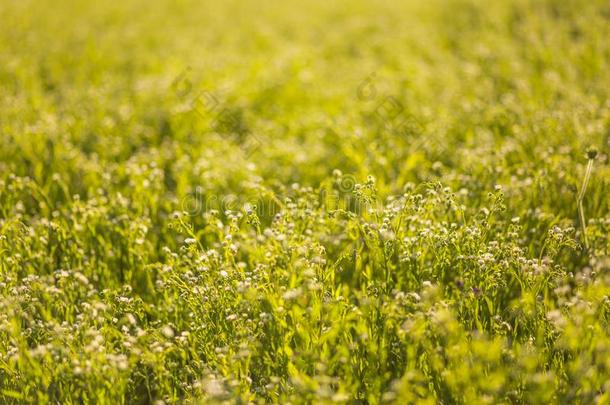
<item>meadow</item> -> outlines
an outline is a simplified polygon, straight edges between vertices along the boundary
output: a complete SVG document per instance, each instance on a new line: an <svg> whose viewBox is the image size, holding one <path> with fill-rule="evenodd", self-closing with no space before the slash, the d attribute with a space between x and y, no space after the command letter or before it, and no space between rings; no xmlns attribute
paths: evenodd
<svg viewBox="0 0 610 405"><path fill-rule="evenodd" d="M610 404L610 3L606 0L444 0L414 1L128 0L103 2L31 0L0 0L0 403L13 404L303 404Z"/></svg>

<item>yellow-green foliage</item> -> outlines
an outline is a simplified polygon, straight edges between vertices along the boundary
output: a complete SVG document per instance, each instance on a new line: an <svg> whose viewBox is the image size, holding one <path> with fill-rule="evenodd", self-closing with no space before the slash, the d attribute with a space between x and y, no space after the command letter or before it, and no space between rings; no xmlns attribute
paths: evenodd
<svg viewBox="0 0 610 405"><path fill-rule="evenodd" d="M253 1L135 0L107 1L0 0L0 403L122 404L172 403L419 403L468 404L495 403L610 403L610 213L608 152L610 137L610 4L607 0Z"/></svg>

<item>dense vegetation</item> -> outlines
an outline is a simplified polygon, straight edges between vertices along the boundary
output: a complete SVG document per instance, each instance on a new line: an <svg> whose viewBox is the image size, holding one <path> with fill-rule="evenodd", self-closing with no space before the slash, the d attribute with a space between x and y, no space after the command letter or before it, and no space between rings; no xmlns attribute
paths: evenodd
<svg viewBox="0 0 610 405"><path fill-rule="evenodd" d="M116 2L1 0L0 11L0 403L372 403L610 403L610 165L610 3L605 0L427 1L258 1L124 0Z"/></svg>

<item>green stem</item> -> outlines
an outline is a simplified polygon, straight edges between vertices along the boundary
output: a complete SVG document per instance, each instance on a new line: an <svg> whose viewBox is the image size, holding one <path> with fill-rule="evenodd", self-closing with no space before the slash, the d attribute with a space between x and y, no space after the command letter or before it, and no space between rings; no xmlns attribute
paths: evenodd
<svg viewBox="0 0 610 405"><path fill-rule="evenodd" d="M578 205L579 218L580 220L585 247L588 251L589 247L588 239L586 232L586 225L583 204L584 197L587 189L591 174L593 166L593 159L589 159L582 185L577 199Z"/></svg>

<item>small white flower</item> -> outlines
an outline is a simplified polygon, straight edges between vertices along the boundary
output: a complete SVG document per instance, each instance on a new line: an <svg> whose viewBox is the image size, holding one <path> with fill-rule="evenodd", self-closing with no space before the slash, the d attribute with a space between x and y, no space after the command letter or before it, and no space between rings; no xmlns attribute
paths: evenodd
<svg viewBox="0 0 610 405"><path fill-rule="evenodd" d="M165 337L169 339L173 337L174 335L174 330L168 325L167 325L162 328L161 332Z"/></svg>

